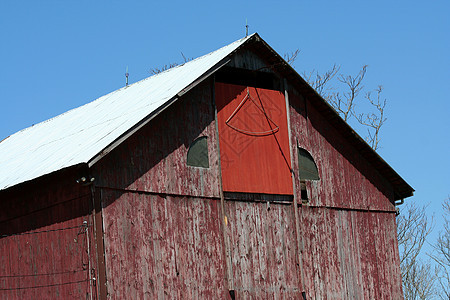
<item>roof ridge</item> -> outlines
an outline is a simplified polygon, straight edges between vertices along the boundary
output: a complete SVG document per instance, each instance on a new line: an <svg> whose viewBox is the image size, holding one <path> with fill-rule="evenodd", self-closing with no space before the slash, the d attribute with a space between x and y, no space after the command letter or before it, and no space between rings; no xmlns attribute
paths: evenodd
<svg viewBox="0 0 450 300"><path fill-rule="evenodd" d="M98 101L101 100L107 100L102 98L108 97L115 93L119 92L131 87L131 86L139 84L145 81L149 80L165 73L166 74L180 67L183 67L189 64L211 55L221 50L226 47L230 46L236 43L238 43L244 39L248 39L258 33L253 33L253 34L243 38L237 40L216 50L212 51L194 59L179 65L174 66L168 69L153 75L144 78L126 86L119 88L86 103L68 110L50 118L37 123L22 129L10 135L1 141L0 143L5 140L9 137L15 136L15 135L31 129L43 124L47 123L55 119L63 116L73 111Z"/></svg>

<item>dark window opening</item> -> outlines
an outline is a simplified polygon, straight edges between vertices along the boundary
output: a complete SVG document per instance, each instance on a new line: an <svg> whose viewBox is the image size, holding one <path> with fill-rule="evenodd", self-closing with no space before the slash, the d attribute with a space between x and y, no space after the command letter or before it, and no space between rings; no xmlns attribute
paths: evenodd
<svg viewBox="0 0 450 300"><path fill-rule="evenodd" d="M207 138L206 136L202 136L193 141L189 148L187 155L187 165L190 166L196 167L209 168L209 158L208 151Z"/></svg>
<svg viewBox="0 0 450 300"><path fill-rule="evenodd" d="M299 171L301 180L319 180L318 170L313 158L308 151L304 149L299 147L298 151Z"/></svg>
<svg viewBox="0 0 450 300"><path fill-rule="evenodd" d="M300 182L301 188L301 200L308 200L308 193L306 188L306 184L305 180L301 180Z"/></svg>

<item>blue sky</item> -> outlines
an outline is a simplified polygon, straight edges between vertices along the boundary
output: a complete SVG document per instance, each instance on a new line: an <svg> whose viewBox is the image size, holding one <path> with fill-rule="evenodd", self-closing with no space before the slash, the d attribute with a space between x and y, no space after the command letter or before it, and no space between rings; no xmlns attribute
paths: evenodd
<svg viewBox="0 0 450 300"><path fill-rule="evenodd" d="M294 66L299 73L314 69L325 71L335 63L340 65L343 73L356 74L362 65L369 65L365 86L370 90L381 84L384 88L384 97L388 100L386 124L383 128L380 154L416 191L415 196L407 200L430 204L429 215L435 213L439 230L440 203L450 195L450 117L450 40L449 1L284 1L232 1L215 2L160 1L156 4L148 1L0 1L0 57L1 61L0 84L0 140L20 130L91 101L124 85L124 73L128 65L131 83L150 76L149 69L173 62L183 62L182 53L189 58L198 57L238 39L245 35L245 19L249 24L251 33L257 32L280 54L300 49L300 54Z"/></svg>

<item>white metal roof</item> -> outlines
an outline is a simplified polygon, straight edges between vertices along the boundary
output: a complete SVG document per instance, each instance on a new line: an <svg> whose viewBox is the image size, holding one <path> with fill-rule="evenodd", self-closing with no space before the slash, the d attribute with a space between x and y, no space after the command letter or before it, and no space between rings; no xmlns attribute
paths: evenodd
<svg viewBox="0 0 450 300"><path fill-rule="evenodd" d="M169 103L197 80L220 65L226 57L247 41L252 36L248 36L224 47L194 60L115 91L87 104L15 133L0 143L0 191L13 186L68 167L83 163L94 163L100 153L121 138L137 124Z"/></svg>

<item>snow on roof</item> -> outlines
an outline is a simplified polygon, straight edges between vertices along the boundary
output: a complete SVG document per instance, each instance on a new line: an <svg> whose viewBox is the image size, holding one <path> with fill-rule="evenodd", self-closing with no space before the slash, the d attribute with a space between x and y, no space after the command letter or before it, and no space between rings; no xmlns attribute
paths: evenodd
<svg viewBox="0 0 450 300"><path fill-rule="evenodd" d="M251 35L201 57L115 91L87 104L15 133L0 143L0 190L19 184L62 169L83 163L90 163L104 150L137 124L172 100L181 92L214 67L254 35Z"/></svg>

